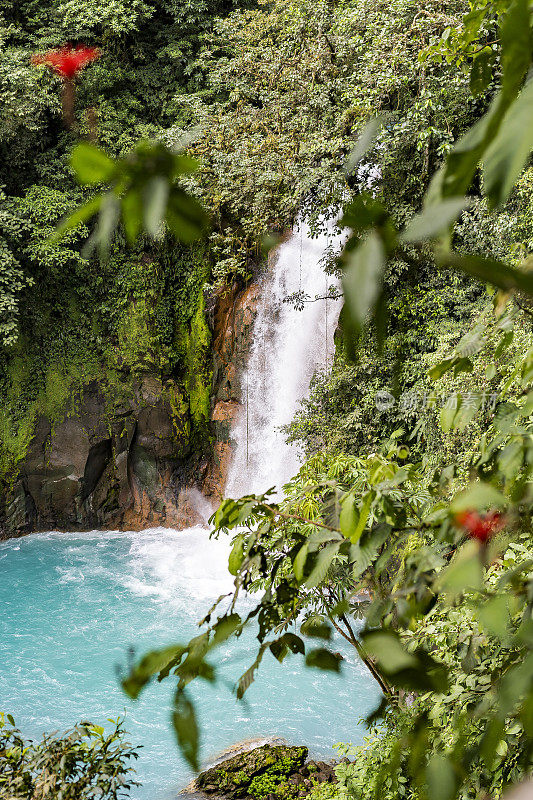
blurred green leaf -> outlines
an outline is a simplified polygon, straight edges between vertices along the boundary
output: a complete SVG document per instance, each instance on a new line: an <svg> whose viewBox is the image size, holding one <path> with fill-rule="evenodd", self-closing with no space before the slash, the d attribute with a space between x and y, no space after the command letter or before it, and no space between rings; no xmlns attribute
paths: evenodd
<svg viewBox="0 0 533 800"><path fill-rule="evenodd" d="M361 234L370 228L376 226L381 226L388 220L389 214L383 204L367 193L361 193L352 200L345 209L340 224L343 227L348 227L357 234ZM349 252L357 247L357 239L352 239L347 242L346 252Z"/></svg>
<svg viewBox="0 0 533 800"><path fill-rule="evenodd" d="M175 153L160 142L140 141L125 158L114 160L92 144L82 143L74 149L71 161L79 182L83 185L105 183L109 184L109 190L102 193L95 202L99 203L100 216L97 227L87 246L87 253L91 252L95 245L99 245L102 256L107 252L120 216L123 222L128 242L132 244L143 229L152 237L157 238L164 234L163 221L174 236L181 241L189 243L201 237L208 228L208 216L198 201L178 184L180 176L195 171L198 163L184 155ZM87 205L62 224L59 234L92 216L95 207Z"/></svg>
<svg viewBox="0 0 533 800"><path fill-rule="evenodd" d="M241 624L241 617L236 613L232 613L219 618L214 627L215 634L213 638L212 645L216 646L227 640Z"/></svg>
<svg viewBox="0 0 533 800"><path fill-rule="evenodd" d="M497 131L508 104L500 93L494 99L487 113L464 134L449 154L442 172L436 174L428 191L428 200L437 201L439 196L446 197L464 196L469 189L479 162L487 146L491 142Z"/></svg>
<svg viewBox="0 0 533 800"><path fill-rule="evenodd" d="M131 188L122 199L121 209L122 213L122 219L127 239L130 245L134 243L141 231L143 222L143 197L140 189Z"/></svg>
<svg viewBox="0 0 533 800"><path fill-rule="evenodd" d="M169 195L169 182L167 177L159 175L155 175L146 183L143 193L143 212L145 229L153 238L157 238L161 233L161 229Z"/></svg>
<svg viewBox="0 0 533 800"><path fill-rule="evenodd" d="M376 661L379 665L387 674L391 675L404 669L417 666L417 659L404 648L396 634L392 632L382 631L366 633L363 637L363 645L365 649Z"/></svg>
<svg viewBox="0 0 533 800"><path fill-rule="evenodd" d="M382 125L382 121L378 118L374 118L364 128L347 160L345 169L350 175L361 160L372 147L379 131Z"/></svg>
<svg viewBox="0 0 533 800"><path fill-rule="evenodd" d="M186 243L190 243L201 237L206 230L208 225L208 217L206 213L199 203L193 198L182 191L174 188L171 192L168 201L165 219L169 229L178 239Z"/></svg>
<svg viewBox="0 0 533 800"><path fill-rule="evenodd" d="M318 585L323 581L340 547L340 543L337 542L327 545L319 551L316 561L309 575L305 581L305 585L310 588Z"/></svg>
<svg viewBox="0 0 533 800"><path fill-rule="evenodd" d="M307 666L316 668L327 671L340 672L340 665L343 658L338 653L334 653L324 648L318 648L313 650L312 650L307 654L305 662Z"/></svg>
<svg viewBox="0 0 533 800"><path fill-rule="evenodd" d="M495 359L498 359L503 353L513 340L514 336L514 331L510 330L505 332L497 346L494 355Z"/></svg>
<svg viewBox="0 0 533 800"><path fill-rule="evenodd" d="M430 369L428 372L429 377L433 380L437 380L441 378L444 374L452 368L456 362L456 358L452 358L446 359L441 362Z"/></svg>
<svg viewBox="0 0 533 800"><path fill-rule="evenodd" d="M462 403L462 399L460 395L456 394L448 398L442 408L440 414L440 421L443 432L447 432L451 430L457 413L460 408Z"/></svg>
<svg viewBox="0 0 533 800"><path fill-rule="evenodd" d="M455 378L458 375L463 372L472 373L474 368L471 359L466 357L463 357L456 360L453 366L453 373Z"/></svg>
<svg viewBox="0 0 533 800"><path fill-rule="evenodd" d="M461 213L469 205L469 200L464 197L453 197L429 206L409 221L405 229L400 236L400 240L406 243L419 242L429 239L436 238L447 231Z"/></svg>
<svg viewBox="0 0 533 800"><path fill-rule="evenodd" d="M181 752L188 763L193 770L198 772L199 768L199 732L194 705L183 690L178 689L175 695L172 714L172 722L173 726Z"/></svg>
<svg viewBox="0 0 533 800"><path fill-rule="evenodd" d="M331 626L321 619L316 617L311 617L302 623L300 630L303 635L314 638L318 638L326 640L330 640L332 636L332 630Z"/></svg>
<svg viewBox="0 0 533 800"><path fill-rule="evenodd" d="M252 665L248 668L238 681L236 694L238 699L242 699L242 698L249 687L254 680L256 672L261 662L265 652L271 643L267 642L263 642L259 648L256 658Z"/></svg>
<svg viewBox="0 0 533 800"><path fill-rule="evenodd" d="M359 512L356 503L355 498L352 494L348 494L343 498L339 520L339 525L342 535L349 540L354 541L352 538L354 536L359 520Z"/></svg>
<svg viewBox="0 0 533 800"><path fill-rule="evenodd" d="M371 233L356 250L347 254L343 279L343 285L345 301L353 323L360 329L363 325L366 317L373 307L378 296L383 271L386 262L385 253L381 239L377 233Z"/></svg>
<svg viewBox="0 0 533 800"><path fill-rule="evenodd" d="M285 656L289 651L294 654L298 653L305 654L305 646L303 640L298 636L290 632L287 632L281 637L270 644L270 649L272 653L278 661L282 662Z"/></svg>
<svg viewBox="0 0 533 800"><path fill-rule="evenodd" d="M503 16L500 27L501 51L501 61L503 73L502 82L502 92L504 96L513 98L520 88L530 66L531 60L531 44L530 13L529 0L512 0L507 11Z"/></svg>
<svg viewBox="0 0 533 800"><path fill-rule="evenodd" d="M122 682L122 687L128 696L133 699L137 698L142 690L153 677L160 672L171 662L186 652L186 648L180 645L173 645L162 649L149 652L131 669L129 675Z"/></svg>
<svg viewBox="0 0 533 800"><path fill-rule="evenodd" d="M491 509L492 507L501 508L505 506L507 502L505 496L490 484L480 481L472 483L464 490L457 494L450 505L450 509L452 513L457 513L462 511Z"/></svg>
<svg viewBox="0 0 533 800"><path fill-rule="evenodd" d="M496 52L487 46L482 49L474 58L470 75L470 90L474 96L478 95L486 90L492 78L492 73L496 58Z"/></svg>
<svg viewBox="0 0 533 800"><path fill-rule="evenodd" d="M65 218L60 223L51 237L52 243L57 243L62 236L69 230L75 229L80 225L86 223L91 219L99 212L103 198L101 194L86 202Z"/></svg>
<svg viewBox="0 0 533 800"><path fill-rule="evenodd" d="M445 692L448 686L447 670L445 666L432 658L427 651L419 647L413 652L407 651L396 632L390 629L377 631L364 632L361 637L364 650L374 659L380 670L394 686L414 691L431 690L439 692Z"/></svg>
<svg viewBox="0 0 533 800"><path fill-rule="evenodd" d="M437 255L437 260L440 265L460 270L506 291L517 289L522 291L529 295L533 295L533 274L521 271L501 262L475 255L462 256L454 253L441 253Z"/></svg>
<svg viewBox="0 0 533 800"><path fill-rule="evenodd" d="M103 197L100 207L97 228L88 242L85 249L90 252L95 246L99 246L100 256L102 259L106 259L120 216L120 203L117 197L111 192L107 192Z"/></svg>
<svg viewBox="0 0 533 800"><path fill-rule="evenodd" d="M294 574L297 579L300 583L303 579L305 563L307 558L308 552L308 543L305 543L299 550L294 560L293 565Z"/></svg>
<svg viewBox="0 0 533 800"><path fill-rule="evenodd" d="M116 163L99 148L88 142L80 142L73 150L71 156L71 165L76 175L78 182L82 185L92 185L102 183L108 183L112 180L116 173Z"/></svg>
<svg viewBox="0 0 533 800"><path fill-rule="evenodd" d="M235 576L237 575L242 564L244 556L244 543L245 539L244 535L240 534L235 539L229 556L228 567L230 573Z"/></svg>
<svg viewBox="0 0 533 800"><path fill-rule="evenodd" d="M498 133L484 155L484 190L489 199L489 204L493 208L505 202L524 167L533 147L533 81L529 81L520 95L509 108L503 120Z"/></svg>
<svg viewBox="0 0 533 800"><path fill-rule="evenodd" d="M445 756L440 754L435 754L430 758L425 772L425 776L430 800L452 800L455 796L457 784L456 774L453 766L449 759Z"/></svg>
<svg viewBox="0 0 533 800"><path fill-rule="evenodd" d="M504 721L498 717L493 717L487 723L480 747L480 754L488 770L492 770L494 760L496 753L497 747L504 737L505 729Z"/></svg>
<svg viewBox="0 0 533 800"><path fill-rule="evenodd" d="M481 606L476 607L476 614L482 625L490 634L497 637L501 640L505 640L508 636L509 632L510 617L509 610L509 601L507 597L503 595L499 595L490 599Z"/></svg>
<svg viewBox="0 0 533 800"><path fill-rule="evenodd" d="M467 542L456 554L448 567L441 572L435 582L435 589L447 595L452 599L460 595L464 592L478 591L483 588L483 569L479 557L478 548L476 542Z"/></svg>

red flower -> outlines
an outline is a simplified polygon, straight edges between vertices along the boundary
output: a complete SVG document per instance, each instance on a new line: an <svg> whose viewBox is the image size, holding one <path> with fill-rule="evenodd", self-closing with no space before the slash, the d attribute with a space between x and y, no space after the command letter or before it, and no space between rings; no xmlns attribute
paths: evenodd
<svg viewBox="0 0 533 800"><path fill-rule="evenodd" d="M36 55L32 57L32 63L36 65L41 64L45 64L50 67L65 80L72 80L80 70L93 61L99 58L101 51L97 48L93 48L82 46L75 47L67 46L60 49L47 52L41 55Z"/></svg>
<svg viewBox="0 0 533 800"><path fill-rule="evenodd" d="M494 511L482 516L477 511L464 511L455 515L455 520L456 524L465 529L471 537L483 543L487 542L492 535L503 528L505 524L505 518L499 513Z"/></svg>

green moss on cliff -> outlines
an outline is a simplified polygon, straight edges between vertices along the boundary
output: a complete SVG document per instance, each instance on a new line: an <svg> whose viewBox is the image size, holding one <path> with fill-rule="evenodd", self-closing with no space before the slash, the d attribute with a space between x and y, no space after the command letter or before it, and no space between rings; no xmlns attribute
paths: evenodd
<svg viewBox="0 0 533 800"><path fill-rule="evenodd" d="M84 386L95 380L103 399L102 420L111 420L116 407L131 399L143 374L152 373L160 379L172 411L176 452L185 458L194 439L196 447L207 446L210 409L211 371L210 333L205 317L203 286L210 270L209 252L203 244L187 248L166 243L149 257L138 252L114 253L99 273L87 262L84 276L85 286L78 282L70 297L70 311L57 315L63 301L57 294L58 289L43 283L39 302L35 304L32 314L22 319L24 333L14 347L0 354L0 486L14 483L32 437L35 420L42 414L53 424L76 411ZM42 235L34 233L38 242Z"/></svg>
<svg viewBox="0 0 533 800"><path fill-rule="evenodd" d="M184 381L189 400L191 418L196 431L200 433L206 432L210 414L210 397L212 374L209 365L210 361L209 357L211 340L211 335L206 321L203 294L200 294L196 310L190 322L184 325L180 333L179 346L183 355L183 361L185 365L185 374Z"/></svg>
<svg viewBox="0 0 533 800"><path fill-rule="evenodd" d="M60 420L68 413L74 413L84 385L99 376L99 363L93 354L83 349L71 353L70 358L47 364L44 358L30 348L24 350L20 341L0 376L0 485L12 486L18 475L18 471L33 437L35 422L40 415L46 417L52 425Z"/></svg>
<svg viewBox="0 0 533 800"><path fill-rule="evenodd" d="M150 304L147 297L141 297L131 301L118 325L117 333L118 337L118 347L108 350L108 358L111 363L115 362L117 366L135 371L152 368L157 368L161 359L157 349L157 337L154 333L152 315L153 304Z"/></svg>
<svg viewBox="0 0 533 800"><path fill-rule="evenodd" d="M17 476L20 463L23 459L33 436L35 418L35 414L31 412L20 420L16 420L11 414L9 409L0 408L0 489L3 483L11 488Z"/></svg>
<svg viewBox="0 0 533 800"><path fill-rule="evenodd" d="M189 403L182 387L174 382L169 382L165 387L165 395L170 405L172 418L174 437L177 451L185 455L189 447L191 438L191 420L189 412Z"/></svg>

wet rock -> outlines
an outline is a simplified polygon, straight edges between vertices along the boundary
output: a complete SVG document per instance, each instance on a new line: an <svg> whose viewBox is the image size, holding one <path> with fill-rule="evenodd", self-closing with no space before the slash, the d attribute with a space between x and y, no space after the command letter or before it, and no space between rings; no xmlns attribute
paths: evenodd
<svg viewBox="0 0 533 800"><path fill-rule="evenodd" d="M204 432L206 442L198 442L190 390L181 377L164 379L152 366L134 376L125 363L121 374L123 382L115 397L105 394L97 379L87 384L60 421L41 416L36 420L33 438L20 465L20 477L0 500L0 538L38 530L59 529L76 530L97 527L135 530L159 525L182 528L203 522L206 516L205 502L197 503L199 489L212 507L222 496L232 454L231 429L240 408L241 391L240 380L251 343L251 334L259 297L259 287L255 284L243 288L235 284L230 290L212 297L210 310L213 336L213 370L211 428L213 439L208 443L208 430Z"/></svg>
<svg viewBox="0 0 533 800"><path fill-rule="evenodd" d="M289 778L297 772L304 763L308 752L306 747L275 746L265 745L238 754L222 762L200 774L197 780L197 787L207 794L217 793L229 798L244 798L248 796L255 798L265 798L272 794L277 798L277 788L282 785L293 790L293 795L296 795L296 785L288 783Z"/></svg>
<svg viewBox="0 0 533 800"><path fill-rule="evenodd" d="M164 381L154 375L143 375L132 384L130 395L116 399L104 397L97 382L90 383L63 420L54 422L42 416L36 420L34 435L21 466L21 478L7 494L0 512L0 537L13 536L33 530L105 528L134 529L160 525L185 527L199 522L203 517L195 510L189 490L199 484L198 467L201 456L192 452L189 408L174 381Z"/></svg>
<svg viewBox="0 0 533 800"><path fill-rule="evenodd" d="M215 439L213 459L203 484L205 493L215 501L219 501L223 496L232 455L231 428L241 409L240 403L243 393L241 378L244 373L251 344L253 326L260 298L260 287L256 282L244 288L234 284L231 288L227 288L213 299L212 327L213 331L213 409L211 417Z"/></svg>
<svg viewBox="0 0 533 800"><path fill-rule="evenodd" d="M0 523L0 540L6 538L16 537L28 532L30 523L34 511L31 500L25 491L21 481L18 481L8 495L5 507L5 522L3 527Z"/></svg>
<svg viewBox="0 0 533 800"><path fill-rule="evenodd" d="M227 758L201 774L190 790L199 791L206 795L215 795L233 800L298 800L307 796L319 783L336 783L335 764L322 761L312 761L306 762L307 748L303 747L275 746L271 744L257 747L251 750L240 751L234 756Z"/></svg>
<svg viewBox="0 0 533 800"><path fill-rule="evenodd" d="M214 381L216 401L239 401L242 395L241 378L251 343L252 328L260 297L260 287L254 283L242 289L236 283L230 288L226 288L216 297L213 324Z"/></svg>
<svg viewBox="0 0 533 800"><path fill-rule="evenodd" d="M99 441L90 448L85 465L84 470L80 495L82 501L86 499L93 493L112 457L112 439L109 438Z"/></svg>

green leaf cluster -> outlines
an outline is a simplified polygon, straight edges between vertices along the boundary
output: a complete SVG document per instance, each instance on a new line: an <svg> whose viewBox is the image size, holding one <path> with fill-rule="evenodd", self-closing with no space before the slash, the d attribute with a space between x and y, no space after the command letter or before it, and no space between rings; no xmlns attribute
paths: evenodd
<svg viewBox="0 0 533 800"><path fill-rule="evenodd" d="M130 745L123 729L123 720L107 720L113 725L109 733L102 727L86 721L63 733L45 734L40 741L29 740L16 728L14 718L9 714L0 713L0 795L18 800L36 797L56 797L65 800L87 800L96 796L106 800L117 800L129 796L130 790L139 785L134 778L134 768L130 762L138 758L138 749Z"/></svg>

